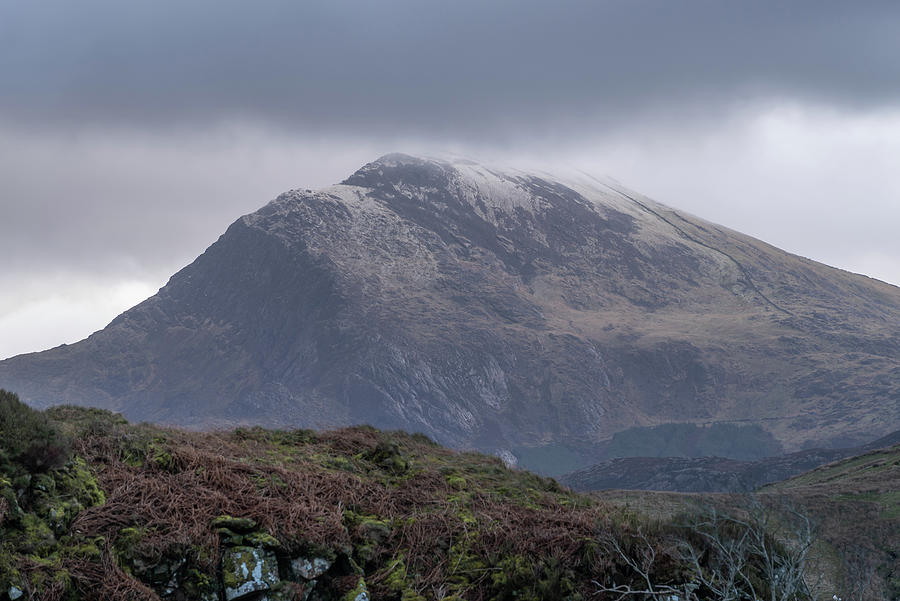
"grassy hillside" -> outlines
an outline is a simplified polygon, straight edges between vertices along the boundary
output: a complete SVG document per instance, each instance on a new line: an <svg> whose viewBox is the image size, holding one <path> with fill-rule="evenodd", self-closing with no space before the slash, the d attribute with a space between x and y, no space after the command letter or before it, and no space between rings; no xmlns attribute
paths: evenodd
<svg viewBox="0 0 900 601"><path fill-rule="evenodd" d="M670 519L655 519L564 490L555 481L505 467L497 458L443 449L422 436L383 432L363 426L330 432L242 430L198 434L129 423L116 415L98 410L64 407L38 413L20 404L16 396L0 391L1 439L0 472L0 599L141 599L367 601L562 599L614 599L620 596L599 588L640 590L648 579L656 588L689 586L703 598L713 598L697 581L718 562L713 546ZM758 592L769 588L760 563L750 555L745 569ZM676 543L692 538L705 563L693 567ZM766 544L772 552L783 550L766 537Z"/></svg>
<svg viewBox="0 0 900 601"><path fill-rule="evenodd" d="M761 488L753 498L770 509L783 534L792 535L783 528L796 510L809 517L815 529L816 540L811 555L809 579L822 598L830 599L834 590L846 601L865 601L900 600L900 444L825 465L790 479ZM748 499L746 495L722 494L695 494L625 490L606 490L591 494L600 501L664 521L695 512L701 507L714 507L730 513L741 512Z"/></svg>
<svg viewBox="0 0 900 601"><path fill-rule="evenodd" d="M900 599L900 444L822 466L799 476L763 488L762 492L772 495L786 495L800 502L821 521L821 534L841 556L850 577L864 583L870 580L884 585L883 599Z"/></svg>

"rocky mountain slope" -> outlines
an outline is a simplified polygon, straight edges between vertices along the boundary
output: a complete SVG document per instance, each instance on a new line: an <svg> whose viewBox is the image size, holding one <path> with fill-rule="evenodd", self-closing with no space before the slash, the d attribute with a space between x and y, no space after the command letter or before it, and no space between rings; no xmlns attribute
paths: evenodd
<svg viewBox="0 0 900 601"><path fill-rule="evenodd" d="M36 407L64 402L105 407L135 419L199 427L243 423L321 427L361 423L423 432L449 445L490 450L593 443L630 428L672 423L739 424L761 427L788 451L815 446L850 446L900 428L900 289L794 256L746 236L674 210L608 182L497 170L467 161L443 161L391 154L363 167L339 185L318 191L293 190L237 221L205 252L157 293L82 342L0 361L0 384Z"/></svg>

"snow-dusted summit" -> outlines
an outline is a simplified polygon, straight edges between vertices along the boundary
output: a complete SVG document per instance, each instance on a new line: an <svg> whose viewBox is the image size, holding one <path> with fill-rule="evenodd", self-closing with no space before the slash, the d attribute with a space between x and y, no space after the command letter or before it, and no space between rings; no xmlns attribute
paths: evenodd
<svg viewBox="0 0 900 601"><path fill-rule="evenodd" d="M497 169L475 163L388 155L361 168L340 184L318 191L291 191L237 221L196 261L175 275L158 294L118 317L105 329L77 344L0 362L0 384L36 406L65 402L110 407L134 418L200 426L240 422L287 426L328 426L365 422L381 427L422 431L448 444L492 450L541 446L581 448L628 428L674 422L749 424L772 434L784 447L861 442L900 427L900 289L787 254L743 235L678 212L610 182Z"/></svg>

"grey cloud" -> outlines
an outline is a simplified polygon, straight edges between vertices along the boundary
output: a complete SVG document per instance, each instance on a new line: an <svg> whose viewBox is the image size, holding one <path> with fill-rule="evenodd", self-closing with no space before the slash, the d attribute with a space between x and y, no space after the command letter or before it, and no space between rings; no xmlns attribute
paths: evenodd
<svg viewBox="0 0 900 601"><path fill-rule="evenodd" d="M897 102L900 91L900 4L893 2L757 2L612 0L600 1L458 0L454 2L337 0L243 2L235 0L129 2L56 0L45 2L8 2L0 10L0 115L32 125L105 124L197 127L230 120L259 121L297 131L454 136L462 140L514 139L549 128L560 133L611 128L625 120L663 113L721 111L752 98L787 96L862 108Z"/></svg>
<svg viewBox="0 0 900 601"><path fill-rule="evenodd" d="M104 133L83 132L76 136L35 134L24 130L0 127L0 239L5 243L0 282L11 279L22 281L37 274L61 271L89 272L101 277L157 278L169 275L205 250L238 216L252 212L283 191L298 187L322 187L347 177L348 164L362 165L378 151L365 144L340 141L288 140L266 131L224 129L199 136L142 134L134 132Z"/></svg>

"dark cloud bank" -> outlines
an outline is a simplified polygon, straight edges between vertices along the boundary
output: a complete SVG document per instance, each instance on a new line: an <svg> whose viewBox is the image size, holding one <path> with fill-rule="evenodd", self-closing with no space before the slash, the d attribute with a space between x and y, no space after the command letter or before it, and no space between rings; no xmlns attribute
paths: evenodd
<svg viewBox="0 0 900 601"><path fill-rule="evenodd" d="M205 123L234 119L260 120L299 130L375 134L453 135L474 138L571 127L608 127L647 113L713 112L757 98L789 96L856 108L896 102L900 86L900 2L724 2L717 0L682 2L629 0L541 2L517 0L435 2L416 0L376 2L335 0L247 2L230 0L131 2L127 1L46 2L7 2L0 10L0 70L4 75L0 111L5 118L42 126L82 124L198 127Z"/></svg>

